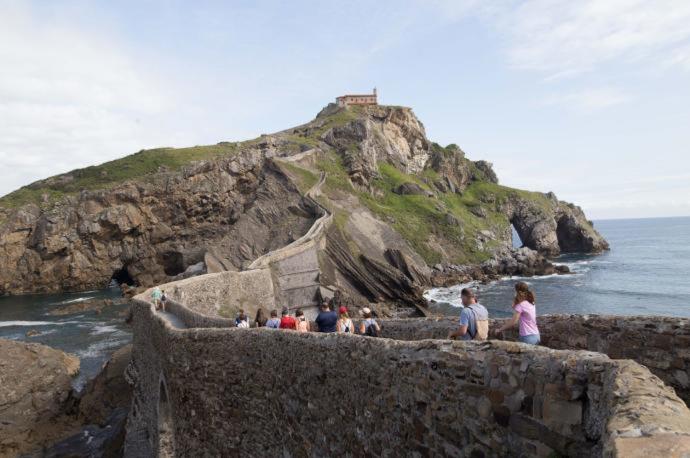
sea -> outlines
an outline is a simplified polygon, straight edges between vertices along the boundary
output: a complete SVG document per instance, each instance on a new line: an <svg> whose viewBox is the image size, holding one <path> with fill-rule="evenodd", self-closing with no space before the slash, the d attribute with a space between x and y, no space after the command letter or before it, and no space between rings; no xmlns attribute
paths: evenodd
<svg viewBox="0 0 690 458"><path fill-rule="evenodd" d="M514 283L519 280L527 281L536 293L538 314L570 313L575 314L657 315L690 317L690 217L684 218L606 220L594 221L595 226L611 244L611 251L598 255L564 255L554 261L566 265L573 271L568 275L556 275L525 278L519 277L507 278L488 284L470 284L479 291L480 302L486 306L493 317L510 316ZM101 314L89 311L60 316L51 315L50 311L82 301L118 299L121 292L116 287L103 290L63 294L10 296L0 297L0 337L40 343L77 355L82 363L80 373L73 383L78 390L99 371L112 352L131 341L131 332L123 320L126 304L103 307ZM445 315L458 316L461 308L459 291L467 285L457 285L449 288L437 288L425 292L425 297L439 301L431 308ZM26 335L31 330L39 331L37 336Z"/></svg>
<svg viewBox="0 0 690 458"><path fill-rule="evenodd" d="M531 277L510 277L488 284L470 284L429 290L425 292L425 297L439 302L432 307L438 312L452 316L458 316L461 308L460 291L464 286L473 286L479 293L479 302L487 308L491 316L500 317L510 316L515 282L526 281L536 294L537 314L592 314L631 315L657 315L690 317L690 217L674 218L626 219L594 221L594 226L610 243L610 251L597 255L566 254L554 259L555 263L567 265L572 273L568 275L555 275ZM514 233L514 245L519 246L519 237Z"/></svg>
<svg viewBox="0 0 690 458"><path fill-rule="evenodd" d="M106 289L76 293L16 295L0 297L0 338L11 339L39 343L76 355L80 360L80 370L78 376L73 379L73 387L78 391L84 387L87 381L95 377L113 352L131 341L131 331L123 321L128 307L122 300L120 290L117 286ZM113 305L104 306L99 313L92 310L81 311L65 315L53 316L51 312L88 301L101 304L106 300L113 301Z"/></svg>

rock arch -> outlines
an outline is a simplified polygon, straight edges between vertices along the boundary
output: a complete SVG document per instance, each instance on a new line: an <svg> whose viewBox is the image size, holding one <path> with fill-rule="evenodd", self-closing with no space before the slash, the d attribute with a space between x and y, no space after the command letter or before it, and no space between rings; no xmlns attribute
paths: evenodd
<svg viewBox="0 0 690 458"><path fill-rule="evenodd" d="M158 457L175 457L174 444L174 422L172 409L164 376L161 373L159 384L159 392L157 413L158 427L158 443L157 445Z"/></svg>

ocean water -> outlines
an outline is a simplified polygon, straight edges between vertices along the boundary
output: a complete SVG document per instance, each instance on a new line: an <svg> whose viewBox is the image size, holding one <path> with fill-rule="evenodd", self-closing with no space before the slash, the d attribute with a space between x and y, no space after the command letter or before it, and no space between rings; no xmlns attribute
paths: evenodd
<svg viewBox="0 0 690 458"><path fill-rule="evenodd" d="M472 285L479 289L480 302L486 306L492 316L504 317L510 315L515 282L521 280L526 281L536 293L538 314L570 313L575 314L659 315L690 317L690 217L671 218L611 220L594 221L595 227L610 242L611 250L600 255L564 255L554 261L569 266L573 274L523 278L509 278L486 285ZM449 315L459 315L460 291L464 285L458 285L451 288L443 288L427 291L424 296L448 303L435 307L437 311Z"/></svg>
<svg viewBox="0 0 690 458"><path fill-rule="evenodd" d="M101 313L86 311L59 316L49 315L50 311L82 301L111 299L115 301L121 299L120 291L117 287L104 290L79 293L10 296L0 297L0 338L4 338L44 344L78 356L80 360L80 372L73 382L74 388L81 389L87 381L97 375L103 364L115 350L131 341L131 334L122 317L128 306L122 303L104 307ZM38 335L29 338L26 333L32 330L38 331Z"/></svg>

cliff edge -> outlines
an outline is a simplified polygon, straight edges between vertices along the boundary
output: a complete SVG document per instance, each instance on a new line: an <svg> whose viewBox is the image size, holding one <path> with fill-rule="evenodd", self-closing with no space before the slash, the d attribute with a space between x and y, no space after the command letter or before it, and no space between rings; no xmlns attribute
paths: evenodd
<svg viewBox="0 0 690 458"><path fill-rule="evenodd" d="M609 248L578 206L558 200L554 195L518 190L500 185L490 163L470 160L457 145L441 146L428 140L423 126L410 108L389 106L346 107L328 106L310 123L249 141L179 149L165 148L143 151L102 165L78 170L33 183L0 199L0 294L100 288L112 281L148 286L211 271L239 270L263 254L294 241L307 232L319 215L302 196L325 173L326 178L318 199L335 217L320 255L322 285L332 285L364 301L407 301L419 296L417 289L451 267L457 272L498 273L551 265L545 258L565 252L596 253ZM519 253L512 249L512 224L526 247Z"/></svg>

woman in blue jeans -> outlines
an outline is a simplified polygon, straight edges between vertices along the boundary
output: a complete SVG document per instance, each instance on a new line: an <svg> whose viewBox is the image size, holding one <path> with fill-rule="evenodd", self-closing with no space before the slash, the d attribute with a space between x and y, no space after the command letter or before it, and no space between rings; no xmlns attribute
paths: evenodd
<svg viewBox="0 0 690 458"><path fill-rule="evenodd" d="M512 307L514 311L511 319L495 332L496 335L500 334L509 329L519 324L519 341L527 344L538 345L540 342L540 334L537 324L535 303L536 299L534 294L525 282L518 282L515 286L516 294L514 298Z"/></svg>

